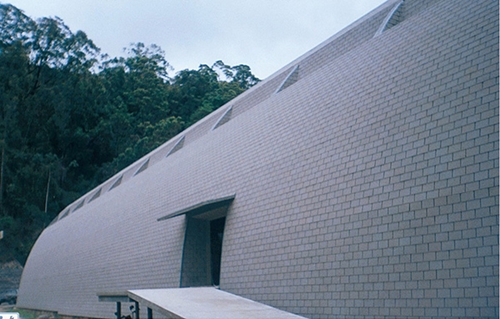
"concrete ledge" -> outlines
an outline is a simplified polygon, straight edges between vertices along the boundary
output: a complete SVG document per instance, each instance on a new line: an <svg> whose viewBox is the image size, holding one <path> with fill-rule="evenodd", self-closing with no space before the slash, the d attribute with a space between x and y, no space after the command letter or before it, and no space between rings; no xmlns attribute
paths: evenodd
<svg viewBox="0 0 500 319"><path fill-rule="evenodd" d="M305 319L303 317L293 314L226 292L217 289L212 287L198 287L194 288L155 289L137 290L130 290L128 296L133 299L139 302L143 307L147 307L170 318L197 319L241 319L256 318L263 319L267 318L278 319Z"/></svg>

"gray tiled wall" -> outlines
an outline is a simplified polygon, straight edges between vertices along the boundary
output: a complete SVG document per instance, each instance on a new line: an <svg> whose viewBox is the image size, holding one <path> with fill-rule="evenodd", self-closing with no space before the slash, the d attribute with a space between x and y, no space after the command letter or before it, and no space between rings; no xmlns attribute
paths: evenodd
<svg viewBox="0 0 500 319"><path fill-rule="evenodd" d="M296 62L302 72L297 82L276 94L272 94L287 74L285 70L260 86L259 97L247 92L245 99L252 101L242 113L235 102L231 120L214 130L191 139L182 149L47 228L33 249L23 276L18 304L30 308L56 310L61 313L97 317L112 317L115 305L98 303L95 292L131 289L179 287L186 216L157 221L160 217L210 199L237 194L227 213L222 256L221 289L311 318L498 317L498 228L498 0L448 0L430 1L406 0L402 14L403 20L377 37L365 36L378 30L378 23L397 1L390 1L350 29L365 35L347 51L328 56L328 43ZM264 86L270 82L276 87L272 90Z"/></svg>

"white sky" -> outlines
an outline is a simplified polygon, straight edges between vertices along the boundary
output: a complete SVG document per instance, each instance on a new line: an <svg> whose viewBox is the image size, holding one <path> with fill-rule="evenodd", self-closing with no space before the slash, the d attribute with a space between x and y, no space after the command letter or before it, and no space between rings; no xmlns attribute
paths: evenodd
<svg viewBox="0 0 500 319"><path fill-rule="evenodd" d="M330 37L384 2L386 0L0 0L3 3L11 3L33 18L59 16L73 32L81 29L104 52L113 57L124 55L123 48L134 42L159 45L165 52L165 57L174 69L170 76L183 69L197 69L200 64L211 65L219 59L230 65L247 64L258 78L264 79L285 65Z"/></svg>

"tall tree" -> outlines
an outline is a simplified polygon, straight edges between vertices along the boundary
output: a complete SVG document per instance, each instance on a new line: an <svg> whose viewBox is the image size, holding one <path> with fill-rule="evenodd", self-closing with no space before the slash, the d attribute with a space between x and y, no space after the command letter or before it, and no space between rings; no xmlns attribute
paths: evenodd
<svg viewBox="0 0 500 319"><path fill-rule="evenodd" d="M228 82L237 84L241 89L246 90L255 85L261 81L256 76L252 74L249 66L241 64L242 65L232 66L226 65L223 61L219 60L214 63L215 64L211 67L217 70L224 74L228 81Z"/></svg>
<svg viewBox="0 0 500 319"><path fill-rule="evenodd" d="M248 66L242 65L231 67L220 61L211 66L202 65L196 70L183 70L170 78L171 68L159 46L136 43L127 48L125 57L108 58L100 56L100 51L82 31L72 32L60 18L42 18L34 21L14 6L0 4L0 229L5 231L6 237L0 241L0 252L7 251L23 263L39 233L59 211L95 186L174 136L184 129L258 82Z"/></svg>
<svg viewBox="0 0 500 319"><path fill-rule="evenodd" d="M71 112L71 108L83 111L82 101L96 101L95 97L86 95L86 99L74 99L76 91L84 91L93 86L80 87L71 92L70 83L85 83L84 76L91 77L90 69L96 62L98 50L83 32L72 33L60 19L44 18L37 21L31 20L20 10L13 6L0 4L0 177L0 228L8 234L0 243L1 248L9 250L22 261L26 256L38 233L59 210L73 200L82 192L82 188L65 190L59 186L61 182L74 165L76 156L81 150L68 156L68 148L58 148L54 136L60 138L65 135L57 131L58 126L54 124L54 118ZM80 119L73 122L79 124L66 130L71 132L85 131L88 123ZM56 122L68 124L62 117ZM75 118L76 114L68 115L67 119ZM86 149L87 144L80 149Z"/></svg>

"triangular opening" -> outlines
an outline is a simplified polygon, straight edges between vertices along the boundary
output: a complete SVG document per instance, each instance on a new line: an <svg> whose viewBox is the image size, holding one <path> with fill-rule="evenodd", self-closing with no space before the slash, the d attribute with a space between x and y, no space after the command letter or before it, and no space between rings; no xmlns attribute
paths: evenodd
<svg viewBox="0 0 500 319"><path fill-rule="evenodd" d="M83 207L84 203L84 200L82 200L75 208L73 211L74 212L82 207Z"/></svg>
<svg viewBox="0 0 500 319"><path fill-rule="evenodd" d="M123 176L120 176L113 184L110 188L109 190L111 190L115 188L121 184Z"/></svg>
<svg viewBox="0 0 500 319"><path fill-rule="evenodd" d="M54 224L59 220L59 216L56 216L51 222L48 226L50 226Z"/></svg>
<svg viewBox="0 0 500 319"><path fill-rule="evenodd" d="M148 159L147 161L142 164L142 165L137 171L134 175L135 176L139 174L148 168L149 162L150 160Z"/></svg>
<svg viewBox="0 0 500 319"><path fill-rule="evenodd" d="M89 203L94 200L98 198L101 194L101 188L89 199Z"/></svg>
<svg viewBox="0 0 500 319"><path fill-rule="evenodd" d="M277 89L276 93L278 93L283 90L292 85L293 84L298 81L299 77L299 65L296 65L285 79L278 89Z"/></svg>
<svg viewBox="0 0 500 319"><path fill-rule="evenodd" d="M391 28L399 23L404 20L403 13L403 8L404 0L402 0L391 10L377 31L375 35L375 37L381 34L385 31Z"/></svg>
<svg viewBox="0 0 500 319"><path fill-rule="evenodd" d="M185 139L184 136L179 139L179 140L174 146L168 153L166 156L167 157L171 155L179 150L183 147L184 139Z"/></svg>
<svg viewBox="0 0 500 319"><path fill-rule="evenodd" d="M219 119L212 129L213 130L214 130L220 126L226 123L231 119L232 107L231 105L226 111Z"/></svg>
<svg viewBox="0 0 500 319"><path fill-rule="evenodd" d="M68 216L70 211L68 208L61 216L59 219L60 220Z"/></svg>

